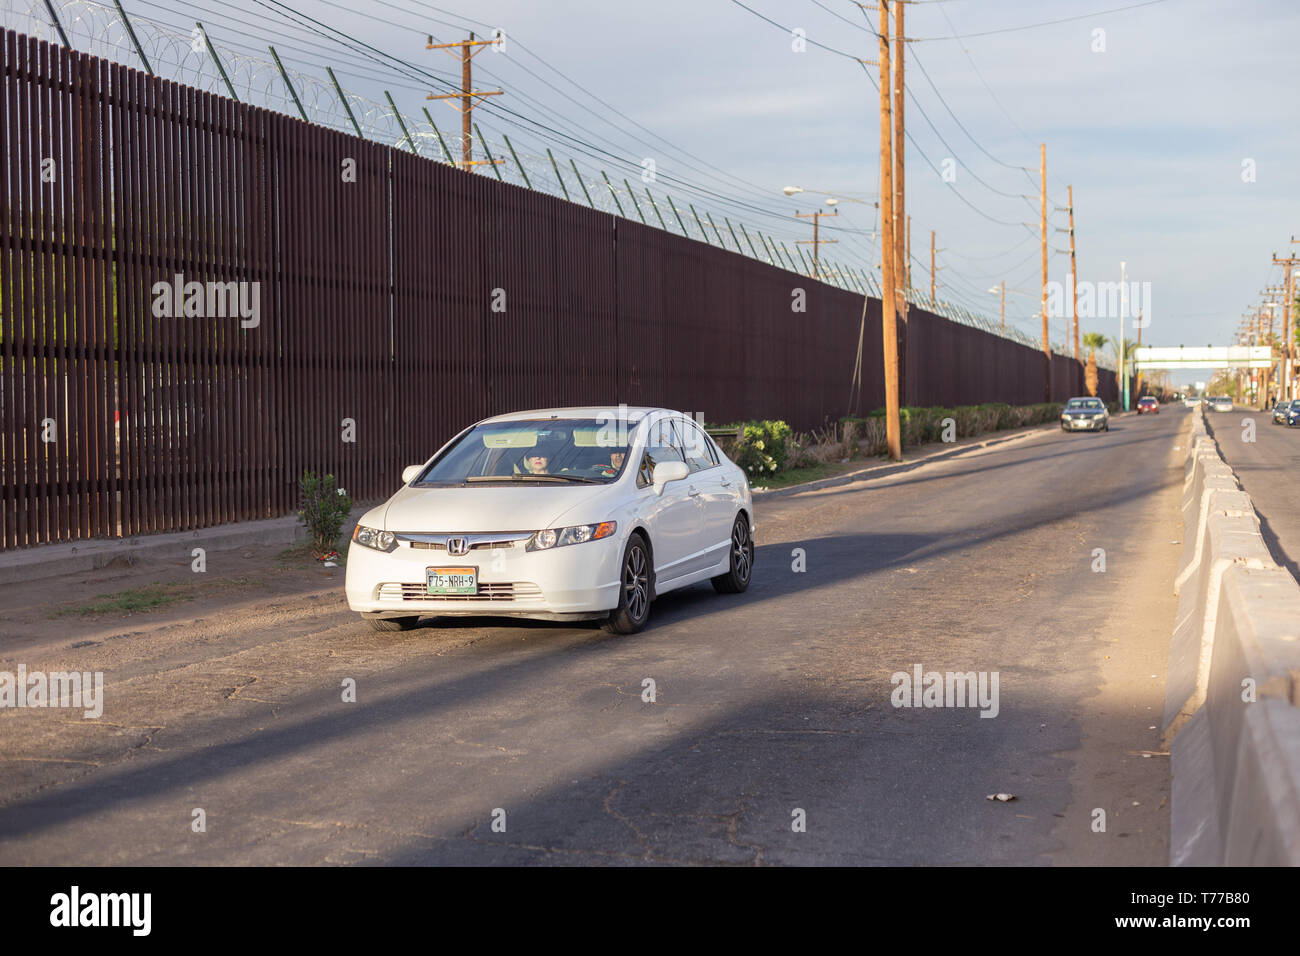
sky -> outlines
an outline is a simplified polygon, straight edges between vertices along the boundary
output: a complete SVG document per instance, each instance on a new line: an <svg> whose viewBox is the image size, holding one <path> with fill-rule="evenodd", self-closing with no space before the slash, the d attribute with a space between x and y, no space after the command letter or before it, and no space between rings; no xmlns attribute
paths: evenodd
<svg viewBox="0 0 1300 956"><path fill-rule="evenodd" d="M929 231L936 232L938 295L997 319L999 297L988 289L1006 281L1008 323L1039 338L1039 143L1046 143L1051 281L1068 275L1067 184L1073 187L1080 284L1118 281L1122 261L1149 323L1142 332L1144 345L1227 345L1266 287L1283 281L1271 255L1300 254L1300 180L1296 37L1300 35L1300 4L1283 0L1159 0L1133 7L1135 0L924 0L906 6L907 64L907 211L912 218L913 283L929 286ZM447 103L425 101L424 91L459 82L459 64L445 51L424 49L427 33L443 42L504 29L504 49L485 49L475 60L476 88L504 90L474 112L489 139L505 132L539 179L549 177L548 145L562 164L575 157L590 185L603 171L636 184L647 160L654 160L654 188L711 213L791 242L812 232L795 214L822 207L823 193L874 200L879 180L878 69L855 60L877 58L874 17L847 0L663 0L653 3L583 0L323 0L122 0L128 13L183 32L201 19L216 46L252 56L273 42L293 75L318 76L329 63L347 91L381 102L387 89L408 118L426 108L447 135L459 120ZM824 257L850 266L872 268L878 260L873 206L844 201L835 220L823 220ZM1118 315L1081 316L1081 331L1118 332ZM366 57L377 50L432 73L387 68ZM39 0L0 0L6 22ZM1053 317L1052 340L1066 341L1067 319ZM240 76L267 85L275 80L252 68ZM60 9L85 11L82 0L55 0ZM809 191L787 198L787 184Z"/></svg>

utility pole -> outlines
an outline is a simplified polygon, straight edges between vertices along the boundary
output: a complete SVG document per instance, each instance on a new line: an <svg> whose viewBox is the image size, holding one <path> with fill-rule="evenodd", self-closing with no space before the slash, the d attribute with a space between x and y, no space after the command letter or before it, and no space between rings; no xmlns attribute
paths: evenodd
<svg viewBox="0 0 1300 956"><path fill-rule="evenodd" d="M497 40L475 40L475 33L470 33L468 41L434 44L432 35L427 38L426 49L458 49L462 65L462 91L458 93L438 95L428 93L427 100L462 100L459 108L462 115L462 159L460 165L468 171L472 166L481 164L504 163L504 160L487 160L475 162L472 157L472 112L476 98L503 94L502 90L484 91L473 91L471 60L483 47L495 44Z"/></svg>
<svg viewBox="0 0 1300 956"><path fill-rule="evenodd" d="M1040 145L1041 241L1041 313L1044 357L1045 357L1045 385L1044 402L1052 401L1051 367L1051 352L1049 336L1047 301L1048 273L1047 214L1045 143Z"/></svg>
<svg viewBox="0 0 1300 956"><path fill-rule="evenodd" d="M1296 399L1293 383L1294 366L1293 361L1294 348L1293 344L1292 315L1295 295L1294 276L1294 266L1300 262L1300 257L1292 256L1281 258L1273 253L1273 264L1281 264L1284 268L1283 331L1282 348L1280 359L1281 383L1281 399ZM1292 237L1291 243L1299 241Z"/></svg>
<svg viewBox="0 0 1300 956"><path fill-rule="evenodd" d="M1121 291L1120 298L1121 304L1119 322L1120 331L1119 342L1118 365L1120 378L1118 383L1120 407L1121 411L1127 411L1129 407L1129 376L1127 375L1125 323L1127 312L1127 296L1128 286L1127 282L1126 261L1121 261Z"/></svg>
<svg viewBox="0 0 1300 956"><path fill-rule="evenodd" d="M899 392L903 402L911 393L907 379L908 360L909 301L908 296L912 287L910 276L910 219L906 214L905 181L904 44L904 10L907 0L893 0L895 23L893 61L893 138L892 149L894 169L893 186L896 200L894 212L895 222L907 230L903 242L899 243L896 229L895 234L896 260L902 264L896 271L896 283L903 285L903 294L899 296L898 314L901 318L899 329ZM882 7L887 5L885 0L880 0Z"/></svg>
<svg viewBox="0 0 1300 956"><path fill-rule="evenodd" d="M1072 185L1068 185L1067 189L1069 214L1069 233L1073 327L1073 347L1075 360L1080 362L1080 343L1077 300L1077 271L1074 222L1074 210L1072 196Z"/></svg>
<svg viewBox="0 0 1300 956"><path fill-rule="evenodd" d="M936 298L936 264L935 231L931 229L930 258L930 273L931 277L930 290L930 296L932 304Z"/></svg>
<svg viewBox="0 0 1300 956"><path fill-rule="evenodd" d="M911 215L906 216L906 240L905 261L906 265L903 273L905 277L905 288L910 292L912 285L910 271L911 270L912 258L910 253ZM905 300L903 304L904 313L907 309L910 303Z"/></svg>
<svg viewBox="0 0 1300 956"><path fill-rule="evenodd" d="M1277 296L1285 293L1285 286L1277 287L1269 286L1260 294L1267 297L1267 302L1261 309L1259 313L1260 323L1260 338L1258 344L1270 344L1270 366L1262 371L1261 395L1266 399L1266 395L1271 379L1271 350L1273 331L1273 324L1277 302ZM1264 308L1268 308L1268 331L1267 336L1264 335L1262 325Z"/></svg>
<svg viewBox="0 0 1300 956"><path fill-rule="evenodd" d="M795 244L809 244L810 241L813 246L813 279L820 279L819 258L819 244L839 242L835 239L827 240L819 240L819 219L823 216L833 217L838 215L838 210L829 213L822 211L816 211L806 214L796 212L796 218L813 218L814 236L812 240L797 240Z"/></svg>
<svg viewBox="0 0 1300 956"><path fill-rule="evenodd" d="M881 301L882 317L882 343L886 408L886 436L889 455L893 460L901 460L901 439L899 415L899 343L896 319L896 235L893 204L894 194L890 91L891 85L888 0L879 0L879 55L880 137L882 289Z"/></svg>

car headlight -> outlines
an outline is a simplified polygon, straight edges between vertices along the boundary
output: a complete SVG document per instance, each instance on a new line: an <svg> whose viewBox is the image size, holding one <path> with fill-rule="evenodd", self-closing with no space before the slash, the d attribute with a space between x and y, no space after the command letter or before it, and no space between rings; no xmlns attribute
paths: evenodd
<svg viewBox="0 0 1300 956"><path fill-rule="evenodd" d="M391 552L396 546L396 541L393 533L358 525L355 530L352 540L356 543L368 548L384 552Z"/></svg>
<svg viewBox="0 0 1300 956"><path fill-rule="evenodd" d="M606 538L614 534L617 523L610 521L595 524L581 525L538 531L529 539L525 550L532 551L544 550Z"/></svg>

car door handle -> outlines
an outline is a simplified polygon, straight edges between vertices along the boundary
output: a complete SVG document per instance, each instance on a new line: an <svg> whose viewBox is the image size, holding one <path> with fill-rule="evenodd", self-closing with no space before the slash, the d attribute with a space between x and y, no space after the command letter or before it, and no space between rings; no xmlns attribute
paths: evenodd
<svg viewBox="0 0 1300 956"><path fill-rule="evenodd" d="M700 496L700 491L693 486L688 486L688 495L692 497Z"/></svg>
<svg viewBox="0 0 1300 956"><path fill-rule="evenodd" d="M727 479L724 478L720 480L721 487L729 488L732 483Z"/></svg>

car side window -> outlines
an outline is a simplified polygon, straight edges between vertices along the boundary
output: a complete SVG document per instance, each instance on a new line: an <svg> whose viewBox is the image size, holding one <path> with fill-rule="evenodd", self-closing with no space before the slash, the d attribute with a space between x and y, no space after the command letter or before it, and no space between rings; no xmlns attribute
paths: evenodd
<svg viewBox="0 0 1300 956"><path fill-rule="evenodd" d="M687 420L680 420L675 423L682 433L684 457L692 473L706 470L714 467L719 463L707 437L695 423Z"/></svg>
<svg viewBox="0 0 1300 956"><path fill-rule="evenodd" d="M642 486L643 476L645 485L652 484L652 473L655 466L670 461L685 461L680 440L670 420L662 419L649 427L646 449L642 462L641 469L642 474L638 474L638 484Z"/></svg>

